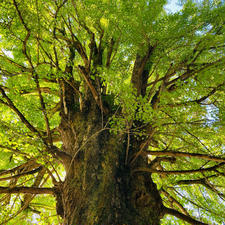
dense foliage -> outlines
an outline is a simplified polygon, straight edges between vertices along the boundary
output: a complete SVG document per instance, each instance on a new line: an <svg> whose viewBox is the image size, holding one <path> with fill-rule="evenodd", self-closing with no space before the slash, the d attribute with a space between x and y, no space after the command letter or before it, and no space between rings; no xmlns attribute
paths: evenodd
<svg viewBox="0 0 225 225"><path fill-rule="evenodd" d="M52 188L56 183L64 179L65 171L53 148L60 149L63 141L58 129L61 119L60 108L66 109L62 81L71 86L78 97L70 107L82 110L88 88L103 114L107 114L110 108L112 113L104 123L104 128L110 130L111 134L127 134L127 155L129 155L129 139L134 136L144 141L138 154L148 156L149 168L139 168L134 172L143 171L152 176L166 207L175 209L177 213L171 212L172 216L165 216L161 224L185 224L189 217L209 224L216 223L221 224L225 219L224 209L225 187L224 158L225 140L225 6L223 1L204 1L196 2L188 1L182 2L180 11L172 13L165 10L166 0L84 0L0 0L0 173L0 224L35 224L59 224L61 220L55 211L55 197L47 194L53 194ZM140 70L146 71L145 77L138 78Z"/></svg>

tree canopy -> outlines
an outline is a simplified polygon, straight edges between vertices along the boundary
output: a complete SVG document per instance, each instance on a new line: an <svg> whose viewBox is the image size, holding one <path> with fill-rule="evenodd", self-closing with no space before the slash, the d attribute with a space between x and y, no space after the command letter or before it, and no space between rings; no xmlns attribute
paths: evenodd
<svg viewBox="0 0 225 225"><path fill-rule="evenodd" d="M69 156L63 151L63 136L58 127L64 115L72 119L71 110L84 112L88 106L87 99L91 96L101 112L102 120L102 130L108 130L111 135L126 135L125 165L131 165L139 157L148 157L148 166L135 168L132 173L144 172L150 175L156 184L165 208L165 214L160 224L194 224L199 221L203 224L222 223L225 219L224 209L225 205L225 75L225 5L222 0L184 1L180 3L181 10L173 13L165 9L167 1L162 0L28 0L0 0L0 7L0 183L0 224L35 224L59 224L62 219L57 215L54 196L57 184L63 182L66 172L62 160ZM134 136L141 144L137 152L133 155L129 144ZM80 152L88 140L96 137L93 134L79 149ZM75 152L72 156L73 160L79 152Z"/></svg>

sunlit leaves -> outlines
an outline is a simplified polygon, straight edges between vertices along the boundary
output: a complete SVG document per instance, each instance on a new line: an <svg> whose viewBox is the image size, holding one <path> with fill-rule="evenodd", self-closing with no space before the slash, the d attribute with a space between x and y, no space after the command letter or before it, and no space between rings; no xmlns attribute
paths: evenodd
<svg viewBox="0 0 225 225"><path fill-rule="evenodd" d="M23 22L12 1L2 0L0 4L0 84L13 103L33 125L45 141L47 137L46 128L46 121L40 101L39 91L33 75L37 75L51 130L58 136L57 128L60 122L60 117L57 106L62 106L63 99L59 97L64 91L58 83L70 77L66 69L69 65L73 70L72 75L76 82L76 91L79 95L79 103L81 103L87 91L84 80L79 70L79 66L94 66L93 71L89 71L92 82L99 80L102 85L99 89L105 89L104 94L98 96L111 111L106 127L112 132L133 135L144 141L149 135L149 130L141 129L139 123L145 124L155 130L148 150L172 150L190 153L201 153L224 157L225 107L224 81L225 73L224 68L225 12L224 3L217 1L205 1L199 2L183 1L181 11L174 13L167 13L164 8L166 1L162 0L141 1L131 0L85 0L54 1L50 0L16 0ZM43 142L38 135L31 132L7 104L6 100L1 94L0 99L0 170L11 168L35 157L39 163L53 170L52 164L63 178L62 168L57 168L57 164L46 152ZM183 186L177 185L180 180L196 180L211 176L215 173L223 175L222 167L216 171L179 175L162 176L158 174L152 175L159 189L164 188L196 217L205 214L208 221L222 222L217 213L222 214L223 201L214 190L196 184ZM30 203L31 210L17 218L30 223L37 220L39 224L57 224L58 220L53 209L54 198L39 197ZM131 84L131 80L136 54L145 55L149 45L154 49L149 59L151 65L145 96L137 96L137 92ZM183 158L177 157L175 162L162 161L160 165L162 170L189 170L213 167L216 163L212 161L208 162L202 159L187 157ZM95 66L91 59L93 55L91 45L94 39L102 54L102 62ZM0 212L3 218L19 210L21 202L18 195L9 203L15 207ZM79 41L89 61L85 63L77 50L72 61L70 48ZM219 193L224 191L224 179L215 176L208 178ZM28 179L19 179L20 184L32 185L33 177ZM180 220L168 218L174 222L163 222L169 224L183 224ZM158 96L158 106L153 108L153 99ZM168 198L162 194L164 202L169 208ZM31 209L42 210L37 216ZM30 31L30 37L26 40L27 32L26 25ZM111 49L110 65L106 66ZM51 181L47 181L46 186L52 186ZM61 143L57 141L56 146L60 147ZM15 224L16 218L9 223ZM221 202L219 206L214 203ZM155 158L149 158L149 162ZM113 40L114 45L110 46Z"/></svg>

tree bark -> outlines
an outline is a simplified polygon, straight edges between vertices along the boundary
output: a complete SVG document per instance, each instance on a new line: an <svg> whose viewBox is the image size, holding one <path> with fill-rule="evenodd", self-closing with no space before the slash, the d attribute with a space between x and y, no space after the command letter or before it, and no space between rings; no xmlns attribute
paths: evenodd
<svg viewBox="0 0 225 225"><path fill-rule="evenodd" d="M68 117L61 112L62 122L61 120L60 130L63 143L63 151L71 155L72 159L70 162L64 162L67 174L64 182L58 188L56 199L57 199L57 212L64 220L64 224L69 225L136 225L158 225L160 219L163 215L163 210L162 201L158 191L149 174L143 173L132 173L133 169L138 166L143 166L148 162L142 158L138 159L131 167L129 164L125 165L127 144L127 136L123 134L113 134L103 127L104 123L108 119L102 116L102 112L94 101L85 103L85 107L82 112L74 110L73 115ZM134 141L130 143L132 152L138 151L137 142Z"/></svg>

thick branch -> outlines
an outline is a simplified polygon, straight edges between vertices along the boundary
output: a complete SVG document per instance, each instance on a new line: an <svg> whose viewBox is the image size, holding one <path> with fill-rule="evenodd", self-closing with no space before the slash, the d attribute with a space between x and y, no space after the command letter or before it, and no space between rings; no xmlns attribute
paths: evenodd
<svg viewBox="0 0 225 225"><path fill-rule="evenodd" d="M107 113L107 108L106 110L104 106L103 108L102 102L101 102L97 92L91 81L87 75L85 68L81 66L79 66L79 68L80 72L88 86L97 104L101 110L105 113Z"/></svg>
<svg viewBox="0 0 225 225"><path fill-rule="evenodd" d="M54 195L54 189L52 188L45 188L29 187L15 187L11 188L7 187L0 187L0 193L20 193L27 194L25 193L34 194L50 194Z"/></svg>
<svg viewBox="0 0 225 225"><path fill-rule="evenodd" d="M180 201L178 201L166 191L163 189L161 189L160 192L164 194L172 204L177 206L183 214L187 215L188 217L189 215L189 214L183 206L183 205L178 202Z"/></svg>
<svg viewBox="0 0 225 225"><path fill-rule="evenodd" d="M165 156L182 157L188 157L192 158L193 157L211 161L220 162L221 162L225 163L225 159L220 157L207 155L206 154L192 153L181 152L171 151L145 151L145 154L148 155Z"/></svg>
<svg viewBox="0 0 225 225"><path fill-rule="evenodd" d="M170 175L171 174L175 175L182 174L186 174L201 173L205 172L216 171L216 169L224 165L225 163L220 163L220 164L207 168L191 170L179 170L167 171L152 169L150 168L140 167L134 170L133 169L133 173L140 172L146 172L153 173L166 174Z"/></svg>
<svg viewBox="0 0 225 225"><path fill-rule="evenodd" d="M4 105L9 106L7 103L0 99L0 103Z"/></svg>
<svg viewBox="0 0 225 225"><path fill-rule="evenodd" d="M165 214L169 214L174 216L187 222L193 225L207 225L207 224L196 220L189 216L185 215L181 213L176 210L170 208L164 207L164 212Z"/></svg>
<svg viewBox="0 0 225 225"><path fill-rule="evenodd" d="M149 77L149 73L151 66L150 57L155 47L149 46L147 53L143 56L137 54L136 59L134 65L133 71L132 73L131 82L134 88L136 89L138 97L140 95L144 96L146 92L147 85L147 81Z"/></svg>

